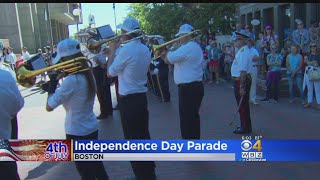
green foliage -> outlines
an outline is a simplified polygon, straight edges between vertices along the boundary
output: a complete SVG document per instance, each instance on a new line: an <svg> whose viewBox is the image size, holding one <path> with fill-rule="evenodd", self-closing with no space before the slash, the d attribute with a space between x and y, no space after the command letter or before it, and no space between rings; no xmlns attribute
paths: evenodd
<svg viewBox="0 0 320 180"><path fill-rule="evenodd" d="M132 3L130 7L130 11L129 15L133 17L137 18L140 23L142 30L148 34L158 34L164 36L168 40L173 39L179 28L182 24L187 23L191 24L195 29L199 29L206 33L210 26L212 32L218 32L218 30L224 34L231 34L230 23L234 23L234 20L230 20L230 17L234 17L236 9L236 3ZM211 27L208 22L212 17L214 22ZM225 20L225 16L227 17Z"/></svg>

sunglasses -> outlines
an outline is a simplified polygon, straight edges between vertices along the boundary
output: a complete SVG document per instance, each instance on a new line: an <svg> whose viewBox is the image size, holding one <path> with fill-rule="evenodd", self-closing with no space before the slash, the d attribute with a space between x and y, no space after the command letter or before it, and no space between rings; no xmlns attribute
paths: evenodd
<svg viewBox="0 0 320 180"><path fill-rule="evenodd" d="M318 47L316 46L310 46L311 48L314 47Z"/></svg>

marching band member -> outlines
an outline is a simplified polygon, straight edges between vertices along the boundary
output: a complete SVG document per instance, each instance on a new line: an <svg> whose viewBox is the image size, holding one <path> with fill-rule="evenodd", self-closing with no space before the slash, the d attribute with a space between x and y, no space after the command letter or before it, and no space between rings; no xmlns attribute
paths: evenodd
<svg viewBox="0 0 320 180"><path fill-rule="evenodd" d="M113 112L112 105L110 86L107 81L107 77L106 75L105 68L107 68L107 64L106 57L102 52L107 47L101 47L101 50L99 54L92 58L96 65L93 70L93 73L95 77L97 85L97 94L100 105L100 110L101 114L96 118L98 119L105 119L109 116L112 116Z"/></svg>
<svg viewBox="0 0 320 180"><path fill-rule="evenodd" d="M120 44L117 40L110 44L110 51L108 55L108 76L111 77L118 76L119 84L119 106L122 125L125 139L150 139L149 126L149 116L146 93L147 89L145 85L147 82L147 74L149 67L151 55L149 49L143 44L142 44L140 39L132 39L139 36L139 33L132 33L128 35L124 35L124 34L140 28L140 26L137 20L129 17L123 23L121 30L122 35L121 40L123 42L129 40L131 41L120 46ZM131 164L133 171L137 179L156 179L155 170L155 164L153 161L143 162L132 161ZM116 53L117 48L118 52Z"/></svg>
<svg viewBox="0 0 320 180"><path fill-rule="evenodd" d="M250 112L249 101L249 97L251 82L251 78L250 74L252 66L252 61L250 51L247 45L246 46L247 41L250 37L240 33L236 32L235 42L235 44L239 49L235 56L231 69L231 73L234 80L234 92L235 96L238 106L240 106L239 110L241 123L241 127L237 128L233 133L238 134L244 134L252 132ZM241 101L242 98L242 103Z"/></svg>
<svg viewBox="0 0 320 180"><path fill-rule="evenodd" d="M174 82L178 85L179 105L180 124L181 134L183 139L200 139L200 119L199 110L204 94L204 88L202 82L203 71L202 70L203 53L201 48L199 44L194 41L190 41L180 47L174 51L169 51L165 58L167 62L174 65ZM189 33L194 30L192 26L188 24L185 24L180 27L179 31L175 36L181 36ZM181 39L182 42L186 42L192 38L189 36Z"/></svg>
<svg viewBox="0 0 320 180"><path fill-rule="evenodd" d="M98 124L93 109L96 91L96 85L94 77L91 71L84 71L75 74L69 75L65 78L60 87L61 88L56 89L59 77L61 79L61 74L55 79L50 79L49 83L42 85L43 90L48 92L48 97L46 110L50 112L62 104L66 111L65 125L66 139L98 139ZM58 44L57 49L57 55L52 64L56 64L60 62L64 62L79 57L84 57L80 49L80 45L78 41L70 39L65 39ZM108 176L101 161L97 161L93 162L75 162L76 167L82 179L102 179L107 180Z"/></svg>
<svg viewBox="0 0 320 180"><path fill-rule="evenodd" d="M168 80L169 68L168 66L160 56L159 58L155 59L153 63L154 63L153 73L155 78L154 78L153 82L158 82L158 83L155 83L155 87L157 87L157 92L159 95L160 91L160 87L162 92L164 102L169 102L170 100L169 82ZM160 44L158 40L156 38L154 44L158 45ZM159 88L158 85L159 82L159 87L160 86Z"/></svg>
<svg viewBox="0 0 320 180"><path fill-rule="evenodd" d="M14 140L17 139L17 126L16 117L17 113L21 110L24 105L24 100L17 86L15 81L9 72L7 72L4 70L0 69L0 107L0 139L6 140L11 139L15 136ZM17 169L17 165L15 161L0 161L0 169L1 179L6 179L19 180L20 178Z"/></svg>

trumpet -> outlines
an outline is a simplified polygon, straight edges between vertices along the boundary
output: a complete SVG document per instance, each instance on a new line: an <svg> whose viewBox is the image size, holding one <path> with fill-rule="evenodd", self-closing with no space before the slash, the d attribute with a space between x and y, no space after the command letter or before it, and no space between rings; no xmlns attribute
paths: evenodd
<svg viewBox="0 0 320 180"><path fill-rule="evenodd" d="M136 30L135 30L113 37L104 40L98 41L94 40L93 38L89 38L87 41L87 47L90 52L95 54L99 53L103 44L107 44L108 45L112 43L113 41L118 40L123 36L125 35L129 35L133 33L142 33L143 34L128 41L120 42L123 44L127 43L134 40L139 39L144 37L143 33L141 31L142 30L138 29Z"/></svg>
<svg viewBox="0 0 320 180"><path fill-rule="evenodd" d="M201 36L200 31L201 30L196 30L189 33L177 38L163 44L159 45L153 45L152 47L155 55L153 59L152 60L156 59L162 56L167 53L168 50L170 50L174 44L178 44L177 45L175 48L175 49L178 48L183 45L200 37ZM180 42L183 38L191 36L192 38L184 42Z"/></svg>
<svg viewBox="0 0 320 180"><path fill-rule="evenodd" d="M33 70L28 70L28 69L27 65L22 65L18 68L16 72L17 82L24 87L29 88L35 85L36 80L36 76L48 71L54 70L59 71L61 71L69 75L89 70L92 68L92 64L87 58L83 57L79 57L67 61L41 69L32 71Z"/></svg>

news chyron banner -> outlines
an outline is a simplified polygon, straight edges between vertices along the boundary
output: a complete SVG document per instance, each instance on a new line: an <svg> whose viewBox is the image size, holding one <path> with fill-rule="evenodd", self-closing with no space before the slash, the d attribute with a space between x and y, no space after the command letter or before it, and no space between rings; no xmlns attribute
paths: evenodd
<svg viewBox="0 0 320 180"><path fill-rule="evenodd" d="M301 161L320 161L320 140L263 140L256 137L250 138L246 137L241 140L0 140L0 161L276 161L280 162Z"/></svg>

